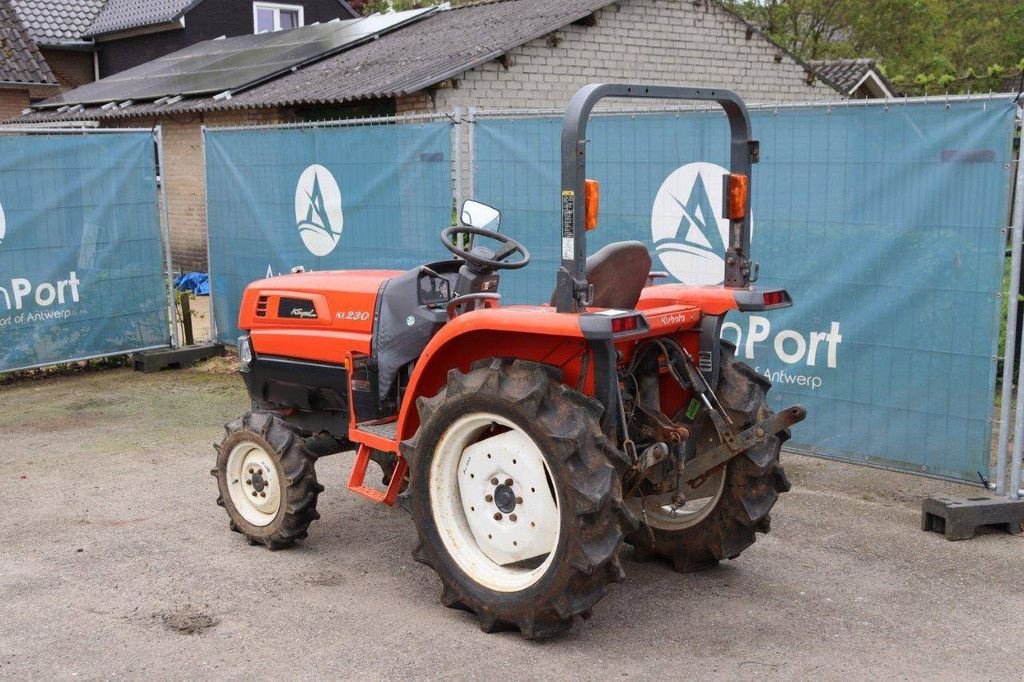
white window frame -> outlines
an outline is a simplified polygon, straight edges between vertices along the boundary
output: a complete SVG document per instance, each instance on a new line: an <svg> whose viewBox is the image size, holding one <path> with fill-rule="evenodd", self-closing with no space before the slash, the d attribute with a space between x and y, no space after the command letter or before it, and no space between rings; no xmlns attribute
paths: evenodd
<svg viewBox="0 0 1024 682"><path fill-rule="evenodd" d="M274 11L274 27L271 31L276 31L281 30L281 24L280 19L282 11L297 13L297 27L304 27L304 7L300 5L296 5L259 1L253 3L253 21L254 33L259 33L258 16L259 9Z"/></svg>

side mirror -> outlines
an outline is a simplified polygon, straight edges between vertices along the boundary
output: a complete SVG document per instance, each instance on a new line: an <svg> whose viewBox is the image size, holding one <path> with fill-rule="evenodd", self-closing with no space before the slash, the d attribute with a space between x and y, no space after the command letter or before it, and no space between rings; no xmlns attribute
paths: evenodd
<svg viewBox="0 0 1024 682"><path fill-rule="evenodd" d="M463 203L460 213L461 221L464 225L481 229L486 229L498 231L500 222L500 213L497 209L482 203L472 200L468 200Z"/></svg>

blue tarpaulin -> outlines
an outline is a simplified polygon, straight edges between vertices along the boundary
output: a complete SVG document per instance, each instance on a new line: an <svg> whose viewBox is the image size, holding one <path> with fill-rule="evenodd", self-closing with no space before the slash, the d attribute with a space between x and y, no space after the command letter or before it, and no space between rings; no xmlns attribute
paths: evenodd
<svg viewBox="0 0 1024 682"><path fill-rule="evenodd" d="M449 123L421 123L399 125L205 131L211 281L218 338L227 344L236 342L238 309L244 287L255 279L287 273L299 265L308 271L347 268L383 268L405 270L424 262L449 257L437 238L441 229L451 223L451 127Z"/></svg>
<svg viewBox="0 0 1024 682"><path fill-rule="evenodd" d="M761 158L752 177L753 258L761 264L760 287L787 287L795 302L793 309L728 317L722 336L738 345L738 356L774 382L770 403L776 408L799 401L809 408L809 418L793 430L795 442L822 455L971 480L988 469L1001 283L1007 218L1014 109L1009 100L992 98L979 101L752 111L754 136L760 140ZM598 117L588 128L588 176L601 182L600 227L588 235L589 252L614 240L641 239L649 245L656 269L666 270L674 281L717 285L722 279L727 223L721 216L721 177L728 162L728 128L720 112ZM559 118L493 119L479 117L475 126L475 198L502 208L502 230L527 244L535 260L527 269L503 274L501 289L506 302L547 301L559 262Z"/></svg>
<svg viewBox="0 0 1024 682"><path fill-rule="evenodd" d="M207 273L193 272L178 275L174 282L174 287L180 291L187 291L199 296L206 296L210 294L209 277Z"/></svg>
<svg viewBox="0 0 1024 682"><path fill-rule="evenodd" d="M809 419L794 429L795 443L823 455L970 480L987 470L1014 109L1009 100L994 97L979 101L754 110L752 130L761 143L761 160L753 174L753 258L761 264L760 287L787 287L796 301L792 310L729 316L722 336L736 343L741 358L774 382L772 406L801 402L809 408ZM303 265L308 271L342 268L407 268L447 256L438 243L438 231L451 220L451 127L443 122L370 127L206 131L211 275L219 339L233 343L241 292L250 281ZM588 175L602 182L600 227L588 235L590 253L613 240L640 239L649 244L656 268L687 284L720 283L727 222L721 218L721 176L728 159L728 129L721 113L689 112L597 117L588 128ZM501 274L504 302L548 302L559 262L559 118L478 118L474 124L473 197L502 209L501 230L526 244L534 260L527 269Z"/></svg>
<svg viewBox="0 0 1024 682"><path fill-rule="evenodd" d="M98 134L0 135L0 370L12 370L169 345L169 311L158 209L153 133L147 132L121 132Z"/></svg>

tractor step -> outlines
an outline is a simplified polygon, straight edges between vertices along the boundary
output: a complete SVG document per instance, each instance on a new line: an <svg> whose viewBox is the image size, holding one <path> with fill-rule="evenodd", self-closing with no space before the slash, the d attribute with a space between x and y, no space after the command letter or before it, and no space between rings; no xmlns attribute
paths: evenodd
<svg viewBox="0 0 1024 682"><path fill-rule="evenodd" d="M396 465L386 489L382 490L365 485L365 479L373 448L365 444L361 444L358 449L354 465L348 483L348 488L354 492L376 502L382 502L387 505L394 505L400 492L407 470L407 464L403 458L398 457Z"/></svg>
<svg viewBox="0 0 1024 682"><path fill-rule="evenodd" d="M397 421L392 420L382 423L377 421L360 423L356 425L357 430L379 437L394 440L397 432Z"/></svg>
<svg viewBox="0 0 1024 682"><path fill-rule="evenodd" d="M349 430L349 439L356 443L367 445L374 449L390 452L398 453L397 428L397 420L391 419L389 420L377 420L359 423L353 428Z"/></svg>
<svg viewBox="0 0 1024 682"><path fill-rule="evenodd" d="M979 528L987 526L996 528L1014 535L1021 533L1024 525L1024 500L1011 500L999 497L983 497L963 498L943 496L936 496L924 500L922 507L922 530L944 533L947 539L953 541L973 538Z"/></svg>

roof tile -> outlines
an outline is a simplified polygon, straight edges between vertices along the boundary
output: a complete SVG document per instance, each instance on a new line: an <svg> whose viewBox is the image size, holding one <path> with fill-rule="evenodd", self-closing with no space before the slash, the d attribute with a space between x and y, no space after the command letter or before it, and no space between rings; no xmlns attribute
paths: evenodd
<svg viewBox="0 0 1024 682"><path fill-rule="evenodd" d="M177 19L202 0L106 0L105 5L93 22L84 33L87 37L168 22Z"/></svg>
<svg viewBox="0 0 1024 682"><path fill-rule="evenodd" d="M92 23L107 0L12 0L13 4L26 28L37 44L46 45L81 42L84 33Z"/></svg>
<svg viewBox="0 0 1024 682"><path fill-rule="evenodd" d="M808 63L817 73L841 87L846 94L852 94L852 90L857 86L869 71L875 70L876 74L881 75L877 70L875 60L864 58L854 59L817 60Z"/></svg>
<svg viewBox="0 0 1024 682"><path fill-rule="evenodd" d="M32 38L12 6L10 0L0 0L0 82L50 85L56 83L56 79Z"/></svg>

